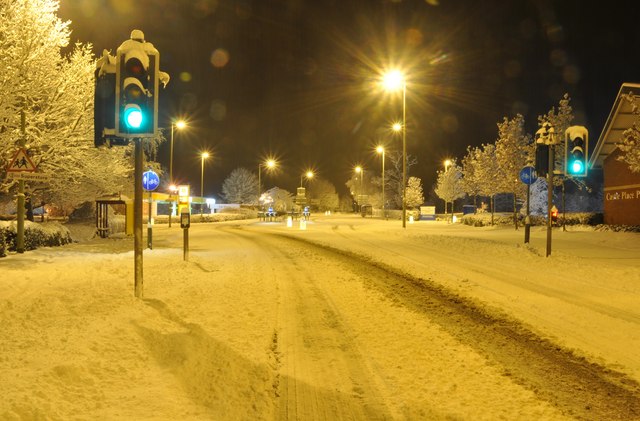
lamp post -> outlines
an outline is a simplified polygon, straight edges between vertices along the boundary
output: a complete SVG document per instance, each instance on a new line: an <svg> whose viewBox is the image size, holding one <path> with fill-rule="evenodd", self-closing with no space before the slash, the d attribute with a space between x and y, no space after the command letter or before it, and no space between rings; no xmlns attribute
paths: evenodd
<svg viewBox="0 0 640 421"><path fill-rule="evenodd" d="M201 220L202 222L203 210L203 205L202 200L204 196L204 161L209 157L209 153L204 151L201 155L201 186L200 184L201 190L200 194L201 192L200 200L201 198L200 209Z"/></svg>
<svg viewBox="0 0 640 421"><path fill-rule="evenodd" d="M171 188L175 186L173 180L173 159L174 141L173 143L174 137L174 128L181 129L186 128L186 124L183 120L179 120L171 124L170 149L169 177L170 187L170 196L172 197L174 189ZM173 208L173 206L169 213L169 227L171 227Z"/></svg>
<svg viewBox="0 0 640 421"><path fill-rule="evenodd" d="M445 174L448 170L448 168L452 163L453 162L449 159L448 159L444 161L444 168ZM446 199L444 200L445 204L445 217L446 219L447 211L447 201ZM452 210L453 212L453 209Z"/></svg>
<svg viewBox="0 0 640 421"><path fill-rule="evenodd" d="M359 193L358 204L360 208L361 212L362 210L362 203L361 203L363 195L363 188L364 170L362 166L359 165L355 167L355 173L360 175L361 185Z"/></svg>
<svg viewBox="0 0 640 421"><path fill-rule="evenodd" d="M264 163L259 163L258 168L258 202L259 202L261 194L261 169L264 165L269 170L275 168L277 164L275 160L270 158L271 159L267 159Z"/></svg>
<svg viewBox="0 0 640 421"><path fill-rule="evenodd" d="M383 75L383 85L387 90L392 91L402 89L403 106L402 107L402 155L403 161L402 166L403 170L402 189L402 224L403 228L406 228L406 163L407 159L406 152L406 81L404 75L399 71L395 70Z"/></svg>
<svg viewBox="0 0 640 421"><path fill-rule="evenodd" d="M376 148L376 152L382 156L382 170L381 174L382 180L382 203L383 217L387 216L385 212L386 208L385 195L385 150L383 146L377 146Z"/></svg>

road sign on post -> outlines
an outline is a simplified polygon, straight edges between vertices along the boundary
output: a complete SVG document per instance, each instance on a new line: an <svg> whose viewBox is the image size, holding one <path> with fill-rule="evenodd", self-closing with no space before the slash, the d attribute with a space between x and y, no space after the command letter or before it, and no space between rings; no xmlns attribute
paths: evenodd
<svg viewBox="0 0 640 421"><path fill-rule="evenodd" d="M149 170L145 172L144 171L142 181L144 190L151 191L156 190L159 185L160 180L159 179L158 174L151 170Z"/></svg>
<svg viewBox="0 0 640 421"><path fill-rule="evenodd" d="M525 221L525 236L524 243L529 243L530 235L530 192L531 186L537 179L536 169L532 165L527 165L521 169L519 176L522 182L527 185L527 205Z"/></svg>
<svg viewBox="0 0 640 421"><path fill-rule="evenodd" d="M25 148L19 148L14 155L7 168L7 172L36 172L36 167L33 162L30 158Z"/></svg>
<svg viewBox="0 0 640 421"><path fill-rule="evenodd" d="M532 166L526 166L521 169L521 170L519 174L520 179L524 184L529 185L533 184L537 179L536 169Z"/></svg>

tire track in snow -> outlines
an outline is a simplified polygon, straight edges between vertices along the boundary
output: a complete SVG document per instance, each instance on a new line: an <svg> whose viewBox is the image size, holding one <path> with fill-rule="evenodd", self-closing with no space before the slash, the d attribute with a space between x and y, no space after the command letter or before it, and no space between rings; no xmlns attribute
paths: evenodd
<svg viewBox="0 0 640 421"><path fill-rule="evenodd" d="M538 397L561 409L567 415L581 419L594 419L621 420L640 419L640 385L625 375L593 363L538 336L519 323L504 316L492 314L469 299L461 297L430 281L414 277L360 255L285 234L269 233L267 235L280 237L328 255L330 259L341 259L354 271L366 274L370 284L404 305L427 315L462 342L472 347L503 368L504 374L535 393Z"/></svg>
<svg viewBox="0 0 640 421"><path fill-rule="evenodd" d="M283 243L282 239L269 236L258 236L245 232L237 227L230 228L222 227L223 231L242 237L258 246L273 258L274 265L278 265L278 318L270 352L275 360L274 387L279 407L277 418L284 420L327 420L331 419L352 420L371 420L391 418L373 381L362 354L344 326L344 322L320 284L323 277L322 262L309 258L299 246L290 247L291 243Z"/></svg>

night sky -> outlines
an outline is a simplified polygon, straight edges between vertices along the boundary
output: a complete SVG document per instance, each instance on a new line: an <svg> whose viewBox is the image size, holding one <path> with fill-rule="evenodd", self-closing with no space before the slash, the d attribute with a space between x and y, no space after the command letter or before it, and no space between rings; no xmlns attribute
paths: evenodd
<svg viewBox="0 0 640 421"><path fill-rule="evenodd" d="M496 141L498 121L523 113L529 133L537 130L537 117L557 105L564 93L570 94L577 124L588 127L592 141L597 139L622 82L640 82L637 49L640 39L638 8L625 1L543 0L539 1L357 0L61 0L60 18L72 21L72 41L91 42L97 55L105 48L114 52L134 29L141 29L160 52L160 68L171 75L171 81L160 97L161 127L169 127L172 118L187 118L190 129L175 134L174 178L199 189L201 150L213 153L205 168L205 195L219 195L223 181L234 168L242 166L256 173L260 160L273 155L280 163L278 174L262 176L267 189L275 185L294 192L308 166L335 185L341 195L356 163L379 174L380 160L373 150L380 141L389 149L401 150L401 139L387 128L402 117L401 95L383 92L376 83L384 69L401 68L407 75L407 151L419 161L409 174L421 177L427 197L445 158L463 158L467 147ZM157 158L168 168L169 147L167 143Z"/></svg>

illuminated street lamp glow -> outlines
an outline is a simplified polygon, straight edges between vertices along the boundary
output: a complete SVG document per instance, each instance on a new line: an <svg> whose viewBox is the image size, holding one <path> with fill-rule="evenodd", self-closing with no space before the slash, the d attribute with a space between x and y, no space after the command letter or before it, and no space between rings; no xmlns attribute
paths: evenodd
<svg viewBox="0 0 640 421"><path fill-rule="evenodd" d="M303 179L305 176L308 180L314 177L314 175L313 171L309 170L306 171L306 172L301 175L300 183L300 187L303 187Z"/></svg>
<svg viewBox="0 0 640 421"><path fill-rule="evenodd" d="M404 84L404 77L403 73L398 70L394 70L384 74L382 82L383 86L386 90L391 91L398 90L402 88Z"/></svg>

